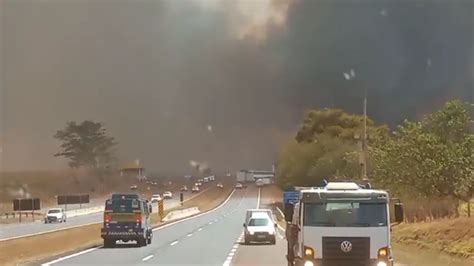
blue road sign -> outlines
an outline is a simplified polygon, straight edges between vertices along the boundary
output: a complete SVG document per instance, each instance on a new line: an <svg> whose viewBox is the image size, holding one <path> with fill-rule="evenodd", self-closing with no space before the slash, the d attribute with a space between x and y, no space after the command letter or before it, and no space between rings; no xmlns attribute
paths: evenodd
<svg viewBox="0 0 474 266"><path fill-rule="evenodd" d="M300 193L299 191L284 191L283 194L283 200L284 204L288 204L289 203L294 204L298 202L299 201L299 197Z"/></svg>

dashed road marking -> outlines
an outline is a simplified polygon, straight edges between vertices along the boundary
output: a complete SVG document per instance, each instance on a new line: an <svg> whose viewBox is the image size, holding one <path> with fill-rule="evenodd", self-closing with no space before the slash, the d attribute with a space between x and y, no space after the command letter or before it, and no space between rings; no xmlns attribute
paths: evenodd
<svg viewBox="0 0 474 266"><path fill-rule="evenodd" d="M196 231L202 231L204 229L200 228Z"/></svg>
<svg viewBox="0 0 474 266"><path fill-rule="evenodd" d="M207 224L211 225L213 224L213 223L212 221Z"/></svg>
<svg viewBox="0 0 474 266"><path fill-rule="evenodd" d="M177 241L172 242L170 245L170 246L174 246L175 245L180 242L176 240Z"/></svg>
<svg viewBox="0 0 474 266"><path fill-rule="evenodd" d="M186 236L189 237L190 237L194 234L191 233Z"/></svg>
<svg viewBox="0 0 474 266"><path fill-rule="evenodd" d="M154 257L154 255L150 255L142 259L142 261L146 261Z"/></svg>

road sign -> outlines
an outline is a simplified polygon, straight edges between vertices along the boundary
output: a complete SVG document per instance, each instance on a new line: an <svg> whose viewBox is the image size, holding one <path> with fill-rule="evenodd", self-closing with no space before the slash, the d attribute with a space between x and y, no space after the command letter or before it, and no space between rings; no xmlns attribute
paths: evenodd
<svg viewBox="0 0 474 266"><path fill-rule="evenodd" d="M298 202L299 201L299 197L300 193L299 191L284 191L283 194L283 200L284 204L294 204Z"/></svg>
<svg viewBox="0 0 474 266"><path fill-rule="evenodd" d="M84 194L80 195L61 195L57 197L57 203L58 205L75 204L82 204L89 203L89 195L87 194Z"/></svg>
<svg viewBox="0 0 474 266"><path fill-rule="evenodd" d="M14 199L13 202L13 207L14 211L27 211L40 210L40 199L38 198L33 198L31 199Z"/></svg>

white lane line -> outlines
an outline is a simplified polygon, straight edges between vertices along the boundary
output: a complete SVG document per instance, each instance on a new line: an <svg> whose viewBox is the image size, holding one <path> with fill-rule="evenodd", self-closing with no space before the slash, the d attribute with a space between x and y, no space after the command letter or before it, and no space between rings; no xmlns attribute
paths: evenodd
<svg viewBox="0 0 474 266"><path fill-rule="evenodd" d="M213 223L212 221L207 224L211 225L213 224Z"/></svg>
<svg viewBox="0 0 474 266"><path fill-rule="evenodd" d="M227 203L231 198L235 192L234 188L232 191L225 201L215 208L205 212L203 212L197 215L173 222L154 229L151 231L156 231L172 226L176 224L196 218L215 211L219 209ZM97 248L93 248L75 253L68 256L62 257L52 261L42 264L42 266L48 266L52 264L60 262L68 259L88 253L96 250L100 248L101 247L95 247ZM201 227L198 231L202 230L202 228ZM103 222L98 222L101 223Z"/></svg>
<svg viewBox="0 0 474 266"><path fill-rule="evenodd" d="M194 234L191 233L186 236L189 237L190 237Z"/></svg>
<svg viewBox="0 0 474 266"><path fill-rule="evenodd" d="M200 217L206 214L211 213L219 209L223 206L230 200L232 196L235 192L235 189L234 189L224 202L215 208L205 212L203 212L197 215L193 216L167 224L153 229L152 231L157 231L174 225L180 223L193 219Z"/></svg>
<svg viewBox="0 0 474 266"><path fill-rule="evenodd" d="M276 208L277 210L281 215L283 218L285 216L282 210L277 206Z"/></svg>
<svg viewBox="0 0 474 266"><path fill-rule="evenodd" d="M154 255L150 255L142 259L142 261L146 261L154 257Z"/></svg>
<svg viewBox="0 0 474 266"><path fill-rule="evenodd" d="M68 259L78 256L88 253L89 253L96 250L100 248L101 247L96 247L94 248L88 249L71 255L60 258L57 259L46 263L42 264L42 266L48 266L55 263Z"/></svg>
<svg viewBox="0 0 474 266"><path fill-rule="evenodd" d="M232 247L235 249L236 249L240 246L237 244L236 244Z"/></svg>
<svg viewBox="0 0 474 266"><path fill-rule="evenodd" d="M202 231L204 229L200 228L196 231Z"/></svg>
<svg viewBox="0 0 474 266"><path fill-rule="evenodd" d="M170 246L174 246L175 245L180 242L176 240L177 241L172 242L170 245Z"/></svg>

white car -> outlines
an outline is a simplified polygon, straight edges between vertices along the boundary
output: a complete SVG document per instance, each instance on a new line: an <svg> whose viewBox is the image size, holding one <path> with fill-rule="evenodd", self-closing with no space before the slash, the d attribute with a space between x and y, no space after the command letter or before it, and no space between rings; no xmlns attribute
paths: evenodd
<svg viewBox="0 0 474 266"><path fill-rule="evenodd" d="M236 183L236 184L235 188L238 189L242 189L243 187L242 183Z"/></svg>
<svg viewBox="0 0 474 266"><path fill-rule="evenodd" d="M193 186L191 191L193 192L191 193L196 193L200 191L199 186Z"/></svg>
<svg viewBox="0 0 474 266"><path fill-rule="evenodd" d="M136 185L131 185L130 188L131 190L135 190L139 187Z"/></svg>
<svg viewBox="0 0 474 266"><path fill-rule="evenodd" d="M46 223L59 222L66 222L66 214L64 210L60 208L53 208L48 210L45 216L44 222Z"/></svg>
<svg viewBox="0 0 474 266"><path fill-rule="evenodd" d="M161 195L159 194L153 194L150 200L151 203L155 203L161 201L162 199Z"/></svg>
<svg viewBox="0 0 474 266"><path fill-rule="evenodd" d="M163 198L166 199L172 199L173 195L172 192L168 191L165 191L163 194Z"/></svg>
<svg viewBox="0 0 474 266"><path fill-rule="evenodd" d="M249 220L248 224L244 223L244 241L246 245L252 242L269 242L274 246L276 242L276 230L275 228L276 226L268 215L269 214L263 212L261 213L254 213Z"/></svg>
<svg viewBox="0 0 474 266"><path fill-rule="evenodd" d="M218 183L217 186L219 188L223 188L223 184L222 183Z"/></svg>

